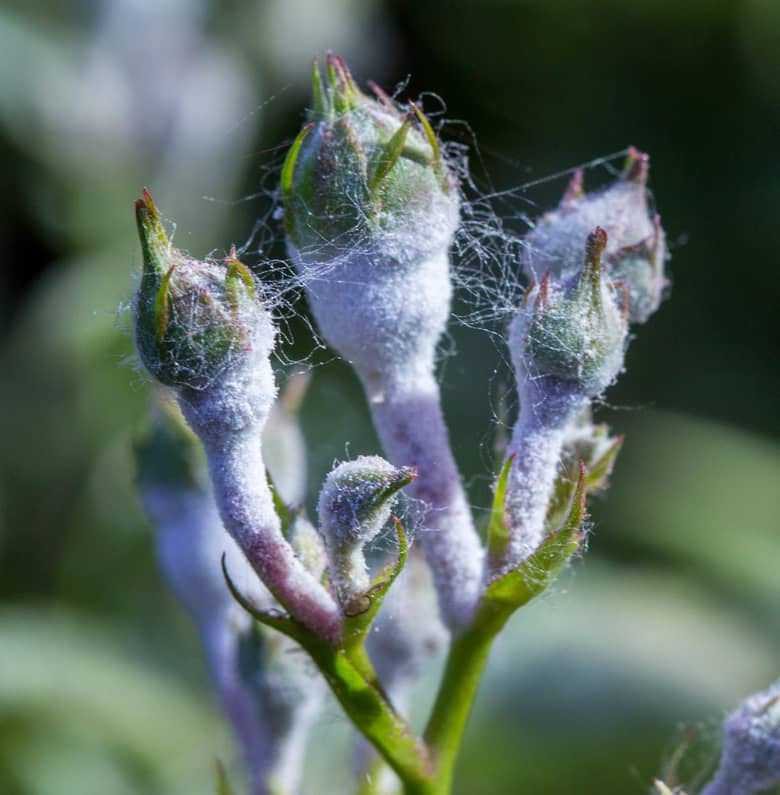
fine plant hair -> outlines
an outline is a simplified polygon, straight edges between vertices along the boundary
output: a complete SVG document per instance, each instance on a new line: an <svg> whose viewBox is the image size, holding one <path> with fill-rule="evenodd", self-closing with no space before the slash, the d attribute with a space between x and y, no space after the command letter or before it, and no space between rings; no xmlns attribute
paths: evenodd
<svg viewBox="0 0 780 795"><path fill-rule="evenodd" d="M264 261L249 269L233 247L227 257L197 260L175 247L148 190L135 204L144 264L132 313L138 358L160 388L137 447L139 492L156 531L161 571L198 628L217 692L241 747L252 795L293 795L299 791L307 740L325 690L329 689L357 730L355 790L360 795L449 795L464 729L494 640L515 612L543 593L588 543L588 496L606 488L623 440L593 418L593 409L624 370L627 346L666 298L668 253L663 227L648 198L649 157L630 146L611 184L588 192L582 170L575 170L558 206L534 218L523 238L508 233L493 203L511 204L513 194L466 199L470 179L465 147L444 143L419 103L402 103L369 82L370 96L359 88L342 59L329 54L323 67L312 62L312 104L280 170L274 215L285 238L290 264ZM450 446L435 369L452 311L455 286L468 293L472 304L461 320L477 327L491 317L513 372L519 409L501 459L482 540ZM371 450L334 465L321 488L314 522L301 507L306 450L295 415L306 388L299 375L278 389L272 361L295 288L304 291L321 340L353 368L363 388L384 457ZM778 683L747 701L725 722L722 763L699 795L751 795L780 781ZM418 734L407 720L412 690L427 659L443 649L447 657L426 728ZM378 557L369 547L389 525L394 543ZM237 792L219 767L218 793ZM404 523L393 513L401 494L407 495ZM658 794L675 792L660 779L652 785Z"/></svg>

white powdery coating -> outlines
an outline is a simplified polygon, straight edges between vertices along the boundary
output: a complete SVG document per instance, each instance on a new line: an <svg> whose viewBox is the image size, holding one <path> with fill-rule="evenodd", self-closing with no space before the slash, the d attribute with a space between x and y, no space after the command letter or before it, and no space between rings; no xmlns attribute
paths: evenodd
<svg viewBox="0 0 780 795"><path fill-rule="evenodd" d="M322 336L344 359L354 366L361 378L369 385L376 384L389 377L411 383L433 365L436 347L448 321L452 291L449 274L449 261L446 248L420 260L399 260L379 250L347 252L337 260L302 267L302 256L290 246L291 256L304 277L310 305Z"/></svg>
<svg viewBox="0 0 780 795"><path fill-rule="evenodd" d="M519 391L523 389L522 383L534 380L542 381L546 375L571 382L571 390L581 392L584 397L596 397L612 384L623 369L627 339L627 327L616 302L614 294L602 279L599 286L600 308L590 304L590 298L577 297L578 286L566 288L555 283L549 285L543 307L538 308L539 285L532 291L510 325L508 343Z"/></svg>
<svg viewBox="0 0 780 795"><path fill-rule="evenodd" d="M724 723L722 756L719 768L714 780L702 791L701 795L750 795L767 790L780 783L780 679L767 689L751 696L729 715Z"/></svg>
<svg viewBox="0 0 780 795"><path fill-rule="evenodd" d="M328 475L319 496L318 511L320 530L328 550L331 578L336 587L342 602L346 604L353 598L364 594L370 588L370 580L363 550L364 545L374 539L389 519L396 496L394 495L378 506L373 505L376 496L398 478L399 470L379 456L360 456L356 460L343 462L334 468Z"/></svg>
<svg viewBox="0 0 780 795"><path fill-rule="evenodd" d="M156 543L158 558L166 580L197 625L210 673L224 710L240 742L250 776L251 791L257 795L267 795L269 775L291 792L298 786L308 730L322 702L324 682L311 674L300 658L289 656L294 645L291 641L249 679L242 673L239 657L240 636L250 630L251 618L234 600L225 582L221 566L223 552L227 569L240 592L259 608L268 609L277 604L259 579L234 541L224 530L212 494L200 490L145 487L141 492L145 508L156 527ZM287 641L279 636L277 644Z"/></svg>
<svg viewBox="0 0 780 795"><path fill-rule="evenodd" d="M521 409L507 453L514 456L507 483L505 507L509 533L509 542L500 567L503 572L517 567L539 548L547 533L545 521L552 496L568 427L588 403L581 395L554 384L540 380L520 384Z"/></svg>
<svg viewBox="0 0 780 795"><path fill-rule="evenodd" d="M635 182L621 180L602 191L571 202L543 216L525 238L527 244L522 263L524 269L530 280L539 281L548 270L561 279L566 279L581 271L583 259L583 243L594 228L600 226L607 232L608 240L604 256L606 260L619 249L636 244L653 236L654 226L648 211L645 185Z"/></svg>
<svg viewBox="0 0 780 795"><path fill-rule="evenodd" d="M232 435L261 430L267 419L277 393L270 357L275 342L275 329L267 311L258 314L254 336L243 352L206 388L197 390L179 390L177 396L183 413L188 422L204 443L217 443Z"/></svg>
<svg viewBox="0 0 780 795"><path fill-rule="evenodd" d="M311 307L325 341L353 365L367 392L374 422L386 453L393 463L417 467L418 477L408 492L424 504L417 517L423 522L419 538L432 569L444 620L451 628L466 624L476 603L481 576L483 552L450 447L434 373L436 347L447 326L452 295L448 249L458 223L458 203L450 200L441 213L426 216L424 229L421 224L401 226L367 250L346 251L336 259L318 260L316 251L299 251L289 244L290 255L305 283Z"/></svg>
<svg viewBox="0 0 780 795"><path fill-rule="evenodd" d="M383 446L391 460L408 463L418 469L418 477L410 486L407 493L418 502L414 512L417 525L417 537L432 570L443 620L453 631L469 622L478 596L484 551L474 528L471 513L450 447L448 434L441 406L438 386L432 372L418 376L410 383L385 383L379 391L381 398L370 401L372 416Z"/></svg>
<svg viewBox="0 0 780 795"><path fill-rule="evenodd" d="M307 627L334 642L340 637L341 619L337 606L325 589L306 570L283 535L266 476L261 447L261 432L276 393L273 375L268 355L274 338L265 336L253 350L254 355L243 360L206 389L178 394L182 411L190 425L200 438L206 453L216 501L225 528L236 541L263 582L292 615Z"/></svg>
<svg viewBox="0 0 780 795"><path fill-rule="evenodd" d="M373 500L379 492L388 487L398 474L398 470L391 464L379 456L360 456L355 460L342 462L331 471L326 478L318 499L318 513L321 532L330 548L350 547L354 545L362 546L375 538L390 517L394 498L389 499L380 505L372 508Z"/></svg>
<svg viewBox="0 0 780 795"><path fill-rule="evenodd" d="M588 405L588 395L579 385L540 375L531 375L525 349L529 311L520 311L510 328L509 345L516 376L520 410L507 453L514 456L508 477L505 501L506 516L509 529L509 542L502 560L498 562L500 572L511 570L519 565L538 549L546 535L545 519L553 493L564 443L570 426Z"/></svg>

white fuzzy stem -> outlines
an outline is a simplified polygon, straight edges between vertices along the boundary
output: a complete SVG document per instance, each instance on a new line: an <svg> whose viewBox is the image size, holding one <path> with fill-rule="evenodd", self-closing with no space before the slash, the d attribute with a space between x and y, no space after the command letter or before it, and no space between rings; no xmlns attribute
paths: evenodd
<svg viewBox="0 0 780 795"><path fill-rule="evenodd" d="M587 401L575 395L533 388L527 383L521 395L522 402L520 414L514 428L508 454L515 456L508 477L505 505L509 534L509 542L500 560L490 562L494 574L514 568L528 558L540 546L546 534L545 520L554 488L567 425L582 409Z"/></svg>
<svg viewBox="0 0 780 795"><path fill-rule="evenodd" d="M281 604L302 624L334 643L339 641L341 630L341 615L335 602L320 583L306 570L281 532L280 521L275 511L261 452L260 426L251 425L238 432L215 438L194 428L201 436L207 456L216 499L225 528L235 540L262 581Z"/></svg>
<svg viewBox="0 0 780 795"><path fill-rule="evenodd" d="M390 459L395 465L415 466L419 476L408 488L408 494L422 503L417 517L421 524L418 537L432 571L443 620L451 629L456 630L467 623L475 606L480 582L483 552L452 452L440 402L439 389L432 372L410 380L406 372L403 388L386 381L381 386L364 378L373 419L382 444Z"/></svg>

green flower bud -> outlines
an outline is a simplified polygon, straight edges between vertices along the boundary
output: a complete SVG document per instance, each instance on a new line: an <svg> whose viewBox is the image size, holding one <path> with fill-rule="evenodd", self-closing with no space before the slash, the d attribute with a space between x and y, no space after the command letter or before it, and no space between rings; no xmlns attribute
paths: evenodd
<svg viewBox="0 0 780 795"><path fill-rule="evenodd" d="M135 338L140 357L148 371L161 383L178 388L204 389L220 374L256 344L260 326L266 332L263 336L272 344L273 330L269 316L258 299L254 279L249 269L236 258L234 249L224 261L193 259L173 246L165 232L158 212L147 190L136 203L136 217L143 254L143 270L135 306Z"/></svg>
<svg viewBox="0 0 780 795"><path fill-rule="evenodd" d="M576 282L568 286L553 282L548 274L530 294L512 325L510 332L510 344L518 380L527 383L543 380L562 386L573 395L583 398L594 398L610 385L623 367L627 328L624 314L618 306L612 288L602 280L602 255L607 243L607 233L598 226L587 238L585 263Z"/></svg>
<svg viewBox="0 0 780 795"><path fill-rule="evenodd" d="M554 280L562 281L571 278L580 270L581 241L597 225L605 229L609 239L603 255L604 274L612 281L624 283L628 297L628 318L630 322L644 323L659 307L668 281L663 270L668 254L660 217L649 212L647 198L648 156L631 147L622 176L602 192L585 193L581 170L576 172L558 207L540 218L525 240L527 244L522 263L528 277L537 282L544 273L550 271Z"/></svg>
<svg viewBox="0 0 780 795"><path fill-rule="evenodd" d="M404 258L403 251L418 232L422 234L421 245L430 246L430 234L441 236L447 246L458 209L457 192L437 139L427 119L413 104L404 112L377 87L372 86L379 99L371 99L358 89L342 59L329 53L324 83L317 62L313 61L313 104L307 123L292 146L282 171L281 188L285 226L291 243L298 251L316 250L322 258L323 246L333 255L357 245L363 248L378 244Z"/></svg>
<svg viewBox="0 0 780 795"><path fill-rule="evenodd" d="M416 477L416 469L407 467L397 468L378 456L360 456L356 460L344 462L334 468L326 478L318 502L320 528L330 559L331 578L336 589L340 602L347 612L369 588L370 583L363 553L364 545L375 538L390 517L396 494Z"/></svg>

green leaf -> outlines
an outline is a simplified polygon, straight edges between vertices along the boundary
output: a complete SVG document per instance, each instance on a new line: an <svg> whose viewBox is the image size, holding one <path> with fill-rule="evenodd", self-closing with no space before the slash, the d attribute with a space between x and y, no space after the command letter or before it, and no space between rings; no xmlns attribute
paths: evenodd
<svg viewBox="0 0 780 795"><path fill-rule="evenodd" d="M216 791L216 795L234 795L234 791L229 781L225 768L221 761L217 758L214 764L215 769Z"/></svg>
<svg viewBox="0 0 780 795"><path fill-rule="evenodd" d="M364 610L353 615L345 616L345 638L348 648L363 640L367 634L381 606L388 591L402 570L408 558L408 539L403 527L397 517L393 517L398 541L398 557L394 562L389 564L374 580L370 588L365 595L367 602Z"/></svg>
<svg viewBox="0 0 780 795"><path fill-rule="evenodd" d="M272 499L275 510L280 519L282 534L288 539L289 533L301 509L295 511L289 507L281 497L275 485L269 472L267 472L267 481L272 494Z"/></svg>
<svg viewBox="0 0 780 795"><path fill-rule="evenodd" d="M559 531L548 538L537 551L518 567L496 578L487 586L477 609L474 624L490 635L496 634L515 611L545 591L556 578L562 568L580 547L583 537L580 529L585 517L585 506L587 477L584 465L580 462L580 476L565 522Z"/></svg>
<svg viewBox="0 0 780 795"><path fill-rule="evenodd" d="M503 553L509 540L509 531L506 520L505 505L505 500L508 477L515 455L511 455L506 458L496 482L494 496L488 528L488 548L491 558L499 559Z"/></svg>

